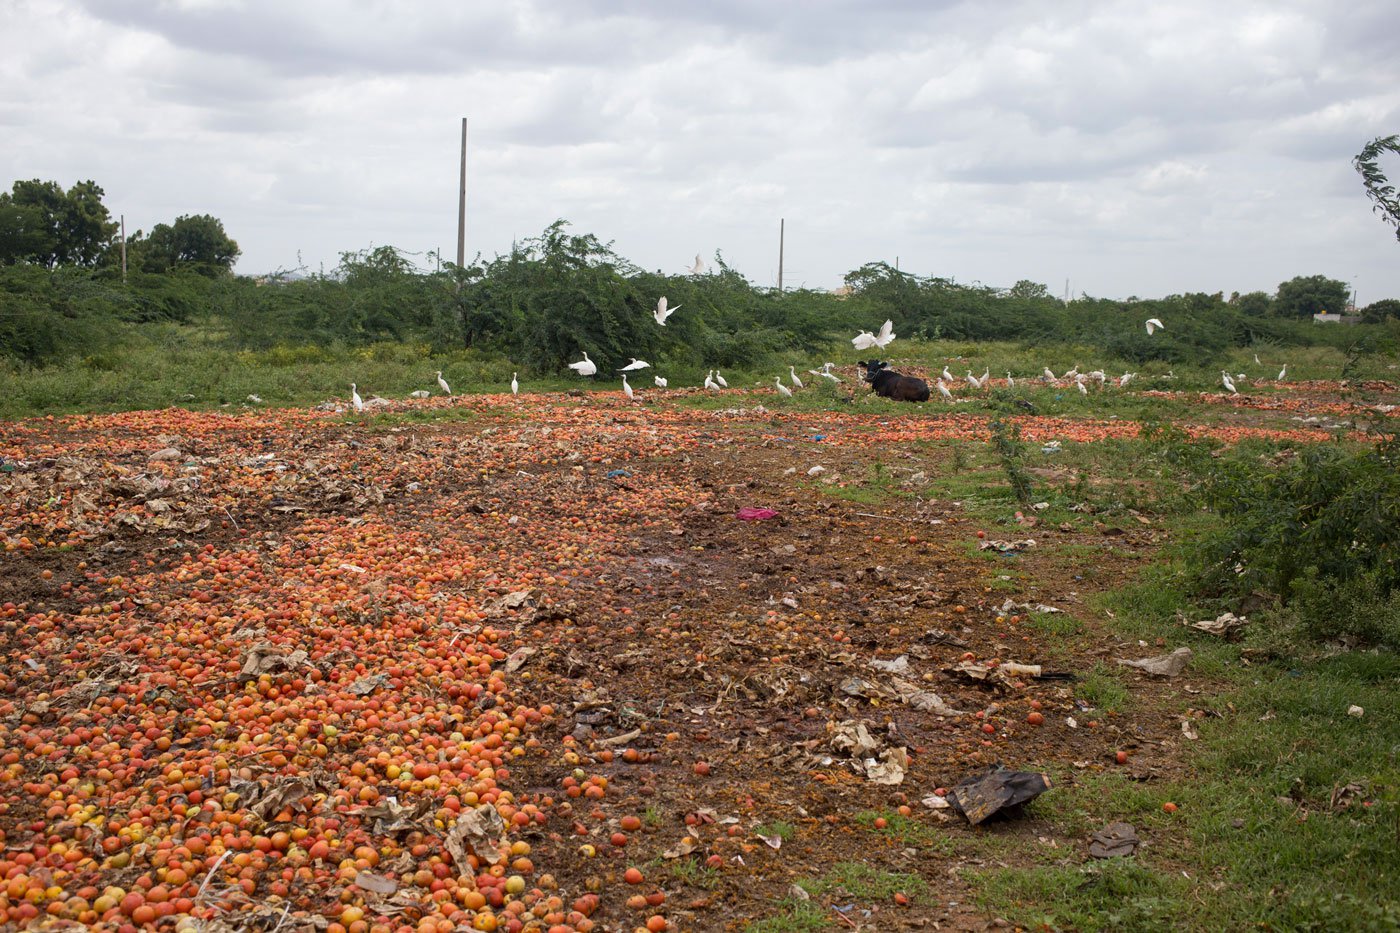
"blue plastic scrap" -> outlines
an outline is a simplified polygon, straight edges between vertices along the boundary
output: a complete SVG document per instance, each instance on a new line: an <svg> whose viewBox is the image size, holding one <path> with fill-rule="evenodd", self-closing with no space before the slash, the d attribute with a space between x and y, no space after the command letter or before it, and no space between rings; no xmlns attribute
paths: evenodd
<svg viewBox="0 0 1400 933"><path fill-rule="evenodd" d="M632 475L630 471L623 469L617 469L607 472L606 478L632 477Z"/></svg>

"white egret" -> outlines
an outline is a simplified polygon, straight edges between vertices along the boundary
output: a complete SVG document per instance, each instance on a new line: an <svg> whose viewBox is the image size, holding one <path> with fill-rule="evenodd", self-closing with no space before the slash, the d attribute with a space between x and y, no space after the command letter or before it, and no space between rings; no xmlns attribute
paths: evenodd
<svg viewBox="0 0 1400 933"><path fill-rule="evenodd" d="M804 384L796 374L794 366L790 366L790 376L793 387L800 389L804 388Z"/></svg>
<svg viewBox="0 0 1400 933"><path fill-rule="evenodd" d="M1277 377L1277 381L1284 381L1286 374L1286 370L1287 368L1286 363L1281 369Z"/></svg>
<svg viewBox="0 0 1400 933"><path fill-rule="evenodd" d="M664 388L668 387L668 380L664 377L659 376L654 376L654 382L657 387Z"/></svg>
<svg viewBox="0 0 1400 933"><path fill-rule="evenodd" d="M989 367L984 367L984 372L978 381L983 388L989 383L990 377L990 372Z"/></svg>
<svg viewBox="0 0 1400 933"><path fill-rule="evenodd" d="M1135 377L1136 373L1125 372L1118 380L1118 384L1120 388L1124 387Z"/></svg>
<svg viewBox="0 0 1400 933"><path fill-rule="evenodd" d="M719 370L715 370L714 379L719 386L727 389L729 385L727 382L722 376Z"/></svg>
<svg viewBox="0 0 1400 933"><path fill-rule="evenodd" d="M658 300L653 314L656 321L660 326L665 326L666 319L681 307L679 304L672 308L668 308L667 300L665 296L661 296Z"/></svg>
<svg viewBox="0 0 1400 933"><path fill-rule="evenodd" d="M1253 356L1254 364L1261 366L1263 365L1260 360L1256 352Z"/></svg>
<svg viewBox="0 0 1400 933"><path fill-rule="evenodd" d="M622 367L619 371L623 372L636 371L650 367L650 364L646 361L635 358L630 358L631 362L626 366Z"/></svg>
<svg viewBox="0 0 1400 933"><path fill-rule="evenodd" d="M517 377L518 373L513 372L512 379L510 384L512 393L514 395L518 395L519 386Z"/></svg>
<svg viewBox="0 0 1400 933"><path fill-rule="evenodd" d="M360 412L364 410L364 403L357 391L357 387L355 383L351 383L352 392L351 397L352 406L355 411Z"/></svg>
<svg viewBox="0 0 1400 933"><path fill-rule="evenodd" d="M706 389L717 390L720 388L718 384L713 381L713 369L707 373L706 378L704 382L704 386Z"/></svg>
<svg viewBox="0 0 1400 933"><path fill-rule="evenodd" d="M1165 329L1163 323L1158 319L1152 318L1145 321L1145 328L1149 336L1153 334L1156 329Z"/></svg>
<svg viewBox="0 0 1400 933"><path fill-rule="evenodd" d="M968 383L973 389L981 389L981 384L977 377L976 378L969 369L965 378Z"/></svg>
<svg viewBox="0 0 1400 933"><path fill-rule="evenodd" d="M1088 396L1088 391L1085 382L1077 380L1075 384L1077 388L1081 395Z"/></svg>
<svg viewBox="0 0 1400 933"><path fill-rule="evenodd" d="M586 352L583 352L583 360L568 364L568 368L573 369L579 376L591 376L597 373L597 367L595 363L590 360Z"/></svg>
<svg viewBox="0 0 1400 933"><path fill-rule="evenodd" d="M875 345L881 348L885 347L896 338L892 328L892 321L887 319L881 327L881 328L874 338Z"/></svg>
<svg viewBox="0 0 1400 933"><path fill-rule="evenodd" d="M942 380L949 382L955 382L956 380L949 371L945 363L945 365L942 370L941 376Z"/></svg>
<svg viewBox="0 0 1400 933"><path fill-rule="evenodd" d="M625 373L622 376L622 382L623 390L629 400L634 399L634 391L627 381Z"/></svg>
<svg viewBox="0 0 1400 933"><path fill-rule="evenodd" d="M828 371L819 371L815 374L834 383L840 383L842 380L834 374Z"/></svg>
<svg viewBox="0 0 1400 933"><path fill-rule="evenodd" d="M1055 375L1048 366L1043 368L1043 380L1047 383L1053 383L1057 381Z"/></svg>
<svg viewBox="0 0 1400 933"><path fill-rule="evenodd" d="M1015 389L1015 383L1011 373L1007 370L1007 385L1009 389Z"/></svg>
<svg viewBox="0 0 1400 933"><path fill-rule="evenodd" d="M1096 379L1101 387L1106 383L1107 378L1105 373L1101 370L1097 370L1086 374L1090 377Z"/></svg>
<svg viewBox="0 0 1400 933"><path fill-rule="evenodd" d="M705 267L704 263L700 254L697 254L693 265L688 268L689 275L699 275L704 271Z"/></svg>
<svg viewBox="0 0 1400 933"><path fill-rule="evenodd" d="M249 394L246 398L246 402L253 404L261 404L263 400L261 397L255 394Z"/></svg>
<svg viewBox="0 0 1400 933"><path fill-rule="evenodd" d="M443 376L442 371L436 371L436 379L437 383L444 393L451 397L452 394L451 389Z"/></svg>
<svg viewBox="0 0 1400 933"><path fill-rule="evenodd" d="M947 401L952 402L954 401L952 394L941 379L936 382L936 387L939 392Z"/></svg>
<svg viewBox="0 0 1400 933"><path fill-rule="evenodd" d="M430 397L431 393L426 390L416 390L410 393L410 397L417 399L425 399Z"/></svg>
<svg viewBox="0 0 1400 933"><path fill-rule="evenodd" d="M1221 376L1224 387L1230 391L1232 395L1239 395L1235 385L1228 372L1222 371Z"/></svg>
<svg viewBox="0 0 1400 933"><path fill-rule="evenodd" d="M877 345L875 336L867 331L861 331L857 336L850 341L857 350L867 350Z"/></svg>
<svg viewBox="0 0 1400 933"><path fill-rule="evenodd" d="M775 378L776 387L779 393L780 394L785 397L792 397L792 391L781 383L781 376Z"/></svg>
<svg viewBox="0 0 1400 933"><path fill-rule="evenodd" d="M1077 379L1079 375L1078 363L1077 362L1073 368L1065 373L1063 377L1065 379Z"/></svg>

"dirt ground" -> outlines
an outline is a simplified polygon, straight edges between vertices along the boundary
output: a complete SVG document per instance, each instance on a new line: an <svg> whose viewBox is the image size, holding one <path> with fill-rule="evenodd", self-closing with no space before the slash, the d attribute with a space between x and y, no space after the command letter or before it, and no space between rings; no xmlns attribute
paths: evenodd
<svg viewBox="0 0 1400 933"><path fill-rule="evenodd" d="M353 422L313 415L148 413L5 425L0 596L6 664L0 692L3 866L40 883L39 919L19 912L24 886L6 894L12 921L176 927L178 921L360 930L446 917L468 929L477 913L445 911L416 869L415 842L440 854L455 812L508 791L514 813L506 841L529 844L525 902L600 896L587 912L595 930L630 930L656 914L677 930L734 930L777 912L780 899L809 897L838 929L973 929L1005 925L974 906L967 870L1088 858L1086 843L1021 810L972 827L939 799L962 778L992 764L1054 774L1053 795L1085 776L1111 770L1150 784L1180 776L1181 720L1211 685L1191 673L1166 682L1132 675L1132 712L1108 714L1075 697L1075 681L1097 665L1165 650L1109 636L1091 597L1125 582L1166 540L1150 520L1017 530L1035 542L1001 555L977 547L1008 532L979 525L959 504L908 493L861 502L832 493L861 484L874 457L895 466L894 483L955 468L906 437L964 436L977 420L942 415L881 426L745 406L719 413L565 398L464 400L470 419L421 424ZM387 878L382 892L354 883L359 867L308 854L316 839L380 850L367 866ZM916 889L879 892L840 881L846 862L923 881ZM165 889L157 917L95 904L104 887L149 891ZM1049 645L1026 607L1041 604L1080 622L1084 633ZM276 780L317 775L297 806L258 808ZM441 782L389 775L387 759L431 763ZM379 821L386 798L408 809L431 797L405 830ZM545 929L548 912L498 912L500 928ZM176 875L160 856L198 836L208 841ZM468 764L453 749L493 732L506 738ZM260 858L215 862L243 833ZM1041 676L997 674L1002 662L1042 666ZM465 879L447 893L459 903L475 871L436 872ZM768 519L740 520L745 506L776 511ZM261 817L229 825L221 814L243 810ZM852 757L847 736L869 744Z"/></svg>

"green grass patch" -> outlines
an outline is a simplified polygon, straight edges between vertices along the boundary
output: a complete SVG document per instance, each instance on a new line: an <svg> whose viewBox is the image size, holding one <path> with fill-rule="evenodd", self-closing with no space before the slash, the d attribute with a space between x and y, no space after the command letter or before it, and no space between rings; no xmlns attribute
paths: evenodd
<svg viewBox="0 0 1400 933"><path fill-rule="evenodd" d="M721 876L719 870L705 865L693 859L682 858L668 862L670 874L678 880L689 885L709 890L716 888L720 884Z"/></svg>
<svg viewBox="0 0 1400 933"><path fill-rule="evenodd" d="M1099 662L1075 684L1074 693L1077 698L1104 712L1117 712L1123 710L1130 702L1130 694L1119 673L1101 662Z"/></svg>
<svg viewBox="0 0 1400 933"><path fill-rule="evenodd" d="M822 931L830 929L832 925L824 908L815 903L797 898L785 898L777 903L779 912L774 915L748 924L744 929L749 933L808 933L808 931Z"/></svg>
<svg viewBox="0 0 1400 933"><path fill-rule="evenodd" d="M862 811L855 816L856 822L864 828L904 845L930 849L944 855L951 855L957 849L948 836L931 827L893 811ZM875 824L882 819L886 822L882 828Z"/></svg>
<svg viewBox="0 0 1400 933"><path fill-rule="evenodd" d="M855 899L865 901L882 901L892 899L897 892L907 895L912 901L927 894L930 886L921 876L909 873L897 873L885 871L864 863L852 862L840 862L835 865L830 872L818 879L797 881L798 886L812 895L843 894Z"/></svg>

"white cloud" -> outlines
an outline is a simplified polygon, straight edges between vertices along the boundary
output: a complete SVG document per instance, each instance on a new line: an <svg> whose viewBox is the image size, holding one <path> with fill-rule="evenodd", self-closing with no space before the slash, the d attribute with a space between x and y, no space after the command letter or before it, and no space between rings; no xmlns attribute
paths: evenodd
<svg viewBox="0 0 1400 933"><path fill-rule="evenodd" d="M1152 5L1126 0L947 2L694 3L665 9L644 2L362 3L187 0L148 5L104 0L19 0L0 8L0 160L17 178L96 179L132 228L205 211L219 216L243 248L242 272L292 264L299 250L312 267L373 244L454 253L460 117L471 116L469 252L496 253L562 216L644 267L677 271L697 253L715 252L762 284L776 277L778 218L787 218L787 278L827 288L864 261L899 258L904 269L996 284L1029 278L1102 295L1269 289L1295 274L1357 275L1362 294L1400 296L1394 237L1370 212L1349 160L1369 138L1400 131L1400 13L1389 0L1358 0L1341 11L1320 0Z"/></svg>

